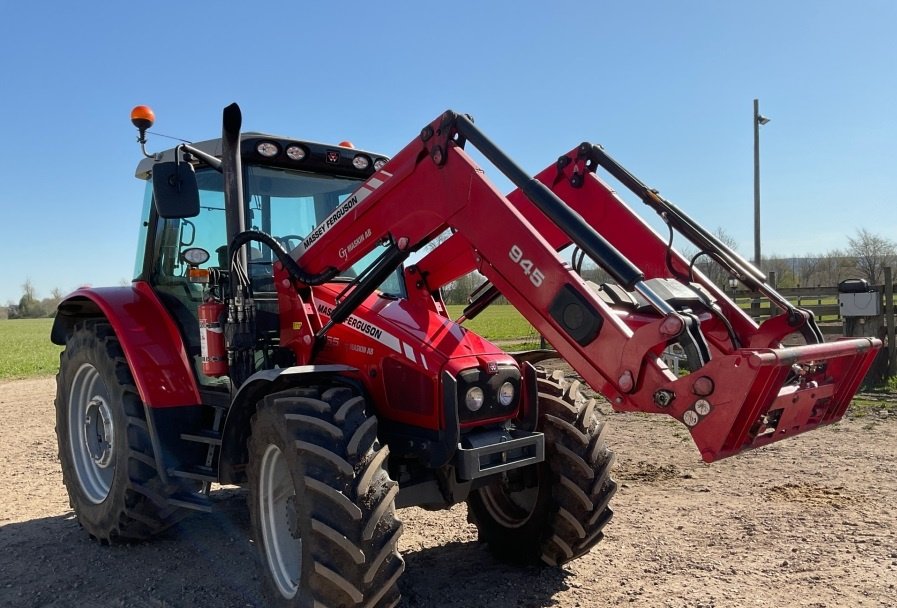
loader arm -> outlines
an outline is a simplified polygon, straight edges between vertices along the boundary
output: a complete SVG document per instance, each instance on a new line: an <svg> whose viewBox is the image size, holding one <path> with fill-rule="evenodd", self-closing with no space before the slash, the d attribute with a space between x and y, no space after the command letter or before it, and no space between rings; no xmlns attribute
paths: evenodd
<svg viewBox="0 0 897 608"><path fill-rule="evenodd" d="M345 319L376 288L383 275L448 228L455 234L415 267L421 284L432 290L474 265L592 387L608 398L616 410L669 414L689 427L703 458L709 462L840 419L881 343L869 338L781 349L779 341L808 322L785 301L774 300L786 310L787 323L774 319L760 328L704 276L689 271L688 262L676 253L593 174L597 162L591 149L578 148L534 179L528 176L493 144L464 116L447 111L336 209L291 253L306 274L313 275L351 266L380 242L388 246L375 264L344 292L327 325L305 324L311 333L309 360L331 325ZM617 302L586 283L556 251L572 242L611 275L619 286ZM696 238L740 278L764 286L762 274L719 246L689 220L680 220L676 229ZM519 188L505 198L463 150L471 143ZM690 353L691 373L680 378L671 372L660 357L665 347L678 342ZM288 288L304 289L294 278Z"/></svg>

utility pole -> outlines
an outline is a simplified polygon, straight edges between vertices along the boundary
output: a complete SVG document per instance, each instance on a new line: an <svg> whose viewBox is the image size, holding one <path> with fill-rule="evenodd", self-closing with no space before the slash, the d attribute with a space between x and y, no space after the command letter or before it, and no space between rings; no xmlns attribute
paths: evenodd
<svg viewBox="0 0 897 608"><path fill-rule="evenodd" d="M754 156L754 264L759 270L761 263L760 218L760 177L759 142L759 127L768 123L770 119L764 116L759 113L759 100L754 98L753 103Z"/></svg>

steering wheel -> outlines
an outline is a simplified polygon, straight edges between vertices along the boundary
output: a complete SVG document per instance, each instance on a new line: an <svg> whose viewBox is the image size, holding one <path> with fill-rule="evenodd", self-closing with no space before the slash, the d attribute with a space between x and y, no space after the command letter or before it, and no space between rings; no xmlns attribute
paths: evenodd
<svg viewBox="0 0 897 608"><path fill-rule="evenodd" d="M304 237L297 235L293 234L290 234L278 237L274 237L284 248L288 253L290 251L301 243Z"/></svg>

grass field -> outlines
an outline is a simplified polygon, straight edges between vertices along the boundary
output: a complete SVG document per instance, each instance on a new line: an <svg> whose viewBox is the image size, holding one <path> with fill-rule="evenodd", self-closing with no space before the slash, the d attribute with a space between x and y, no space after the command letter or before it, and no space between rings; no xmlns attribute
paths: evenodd
<svg viewBox="0 0 897 608"><path fill-rule="evenodd" d="M535 330L520 314L515 308L509 305L492 305L486 309L474 319L463 323L465 327L492 341L514 341L516 346L517 343L531 345L539 342L539 337ZM448 305L449 318L456 319L460 316L464 305Z"/></svg>
<svg viewBox="0 0 897 608"><path fill-rule="evenodd" d="M0 380L16 379L42 375L56 374L61 347L51 344L49 337L53 319L22 319L20 320L0 320ZM538 337L535 331L515 309L508 305L497 305L490 307L474 320L464 323L466 327L488 339L506 342L514 341L504 347L513 348L529 347L538 342ZM450 316L457 319L464 306L449 306Z"/></svg>
<svg viewBox="0 0 897 608"><path fill-rule="evenodd" d="M53 319L21 319L19 320L0 320L0 380L14 379L34 376L55 374L58 368L60 347L50 343L50 331Z"/></svg>

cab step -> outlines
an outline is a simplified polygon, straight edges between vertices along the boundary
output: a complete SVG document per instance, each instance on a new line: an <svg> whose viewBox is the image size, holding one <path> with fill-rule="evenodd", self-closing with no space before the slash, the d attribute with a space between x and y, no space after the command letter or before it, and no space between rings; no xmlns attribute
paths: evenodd
<svg viewBox="0 0 897 608"><path fill-rule="evenodd" d="M222 442L222 436L220 432L209 430L203 430L196 433L181 433L180 437L182 440L206 444L214 446L220 446Z"/></svg>
<svg viewBox="0 0 897 608"><path fill-rule="evenodd" d="M184 493L171 495L168 499L168 503L173 506L193 510L209 513L213 511L214 506L212 502L207 496L200 494L195 494Z"/></svg>
<svg viewBox="0 0 897 608"><path fill-rule="evenodd" d="M174 477L194 480L211 483L217 482L218 478L216 470L209 466L197 465L188 465L178 469L170 469L168 472L169 476Z"/></svg>

